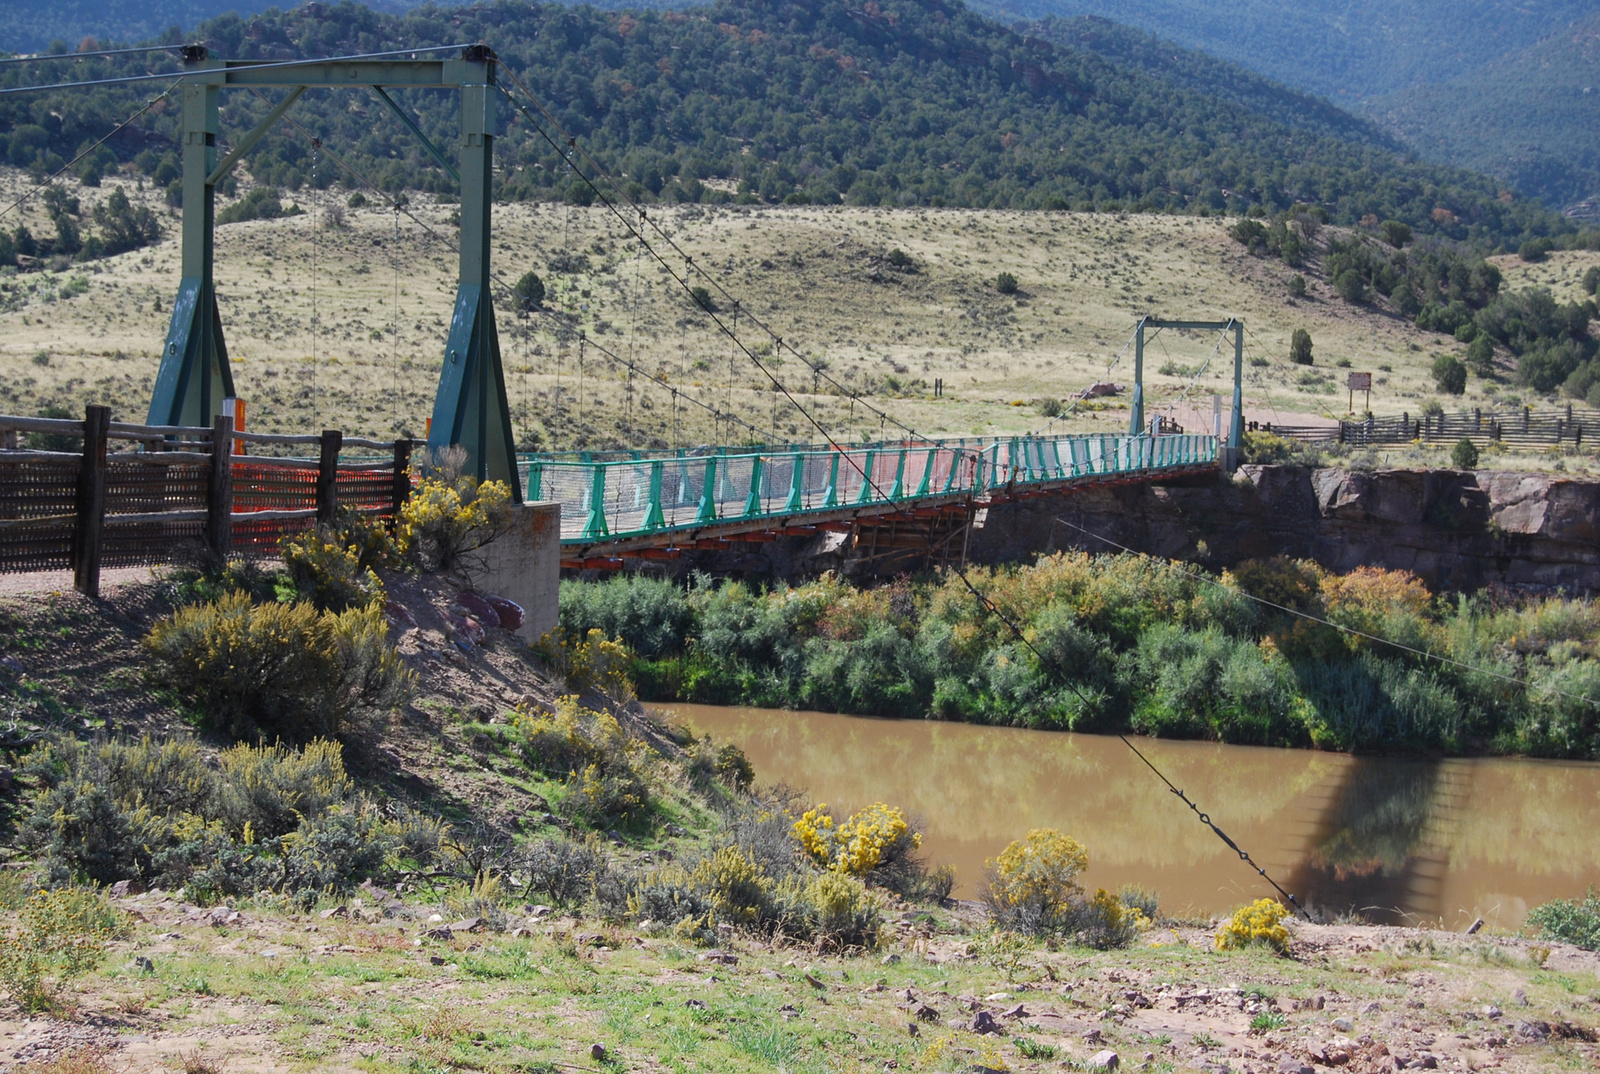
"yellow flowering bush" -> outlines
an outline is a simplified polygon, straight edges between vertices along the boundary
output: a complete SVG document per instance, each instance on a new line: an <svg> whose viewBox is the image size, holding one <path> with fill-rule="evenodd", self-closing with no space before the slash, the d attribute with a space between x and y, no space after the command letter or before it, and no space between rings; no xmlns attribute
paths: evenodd
<svg viewBox="0 0 1600 1074"><path fill-rule="evenodd" d="M877 801L837 826L825 803L806 811L792 828L803 850L818 864L835 873L859 877L902 860L921 846L922 834L913 831L901 810Z"/></svg>
<svg viewBox="0 0 1600 1074"><path fill-rule="evenodd" d="M65 983L91 970L102 961L117 926L117 914L100 895L90 892L66 888L37 891L26 900L14 925L0 933L0 982L14 1001L27 1012L48 1008Z"/></svg>
<svg viewBox="0 0 1600 1074"><path fill-rule="evenodd" d="M823 872L802 880L792 879L780 885L778 895L791 909L791 916L801 919L803 930L815 940L836 948L874 948L879 945L882 908L880 900L857 878L837 872Z"/></svg>
<svg viewBox="0 0 1600 1074"><path fill-rule="evenodd" d="M833 817L826 812L826 803L821 803L806 812L793 825L794 835L807 855L820 864L826 866L831 862L833 842L836 836Z"/></svg>
<svg viewBox="0 0 1600 1074"><path fill-rule="evenodd" d="M238 736L303 741L319 735L336 737L348 731L357 711L387 709L403 701L413 679L388 641L382 608L375 603L338 612L318 610L310 601L255 604L247 593L236 592L209 602L184 607L154 625L144 643L158 678L196 701L206 723Z"/></svg>
<svg viewBox="0 0 1600 1074"><path fill-rule="evenodd" d="M503 481L479 482L472 477L440 475L423 478L401 509L396 537L399 543L424 571L444 570L456 566L465 555L484 546L502 531L509 520L512 489Z"/></svg>
<svg viewBox="0 0 1600 1074"><path fill-rule="evenodd" d="M619 770L592 763L567 779L568 795L561 803L561 811L568 817L596 828L636 824L642 816L648 801L648 791L642 780L631 770Z"/></svg>
<svg viewBox="0 0 1600 1074"><path fill-rule="evenodd" d="M743 929L804 938L831 948L872 948L879 944L883 904L859 879L832 871L816 872L808 870L778 878L749 849L724 845L690 867L672 862L646 873L628 895L629 913L667 927L676 937L703 942L715 941L717 924L726 923Z"/></svg>
<svg viewBox="0 0 1600 1074"><path fill-rule="evenodd" d="M1032 829L1022 840L1013 841L997 857L986 861L989 881L986 900L996 920L1004 926L1037 933L1057 930L1065 925L1074 900L1083 893L1074 878L1089 864L1087 850L1073 838L1053 829Z"/></svg>
<svg viewBox="0 0 1600 1074"><path fill-rule="evenodd" d="M358 548L342 546L329 531L318 528L280 540L280 552L287 570L299 590L320 609L339 611L352 607L360 607L385 598L383 586L373 570L362 566Z"/></svg>
<svg viewBox="0 0 1600 1074"><path fill-rule="evenodd" d="M695 868L692 879L694 884L709 895L718 918L742 926L756 925L762 919L774 885L758 863L745 851L728 845L717 850L710 856L701 860Z"/></svg>
<svg viewBox="0 0 1600 1074"><path fill-rule="evenodd" d="M1289 934L1282 922L1290 916L1290 911L1276 900L1264 898L1235 910L1230 921L1220 929L1215 938L1215 947L1219 950L1237 950L1256 944L1265 944L1282 953L1288 953Z"/></svg>
<svg viewBox="0 0 1600 1074"><path fill-rule="evenodd" d="M562 678L568 688L573 690L594 689L614 699L625 701L633 699L633 685L628 673L631 655L621 641L608 639L600 628L592 628L586 633L578 636L559 629L542 636L534 646L535 651L544 659L552 672Z"/></svg>
<svg viewBox="0 0 1600 1074"><path fill-rule="evenodd" d="M1098 888L1094 894L1073 908L1070 927L1079 943L1102 949L1121 948L1129 946L1137 937L1140 931L1150 926L1150 919L1139 907L1127 905L1120 896Z"/></svg>

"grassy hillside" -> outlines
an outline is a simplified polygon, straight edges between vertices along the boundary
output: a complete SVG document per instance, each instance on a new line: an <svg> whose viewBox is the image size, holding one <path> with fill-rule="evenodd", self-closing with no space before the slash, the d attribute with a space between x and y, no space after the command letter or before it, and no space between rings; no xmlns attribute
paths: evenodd
<svg viewBox="0 0 1600 1074"><path fill-rule="evenodd" d="M1523 202L1501 200L1499 184L1476 174L1414 163L1313 101L1218 91L1203 74L1173 81L1152 76L1145 66L1005 30L948 0L889 0L869 13L837 0L811 5L733 0L687 12L610 13L507 1L457 10L422 8L399 18L349 4L214 20L196 32L226 56L279 59L476 40L488 41L610 172L625 176L630 193L648 200L790 202L1017 208L1130 209L1203 213L1318 203L1342 224L1370 215L1404 220L1419 231L1510 244L1570 225ZM362 173L388 189L450 190L454 184L371 96L315 90L292 114ZM42 170L105 132L154 90L140 86L0 99L0 148L13 164ZM503 195L510 199L589 198L559 151L510 114L500 162ZM249 165L256 180L288 187L356 182L325 154L315 159L306 133L283 127L254 150ZM118 142L144 173L170 184L159 143L175 133L175 109L153 110L147 139ZM416 92L404 98L432 134L448 142L456 114L445 94ZM269 106L266 100L234 93L228 106L228 132L242 129ZM16 85L49 75L45 66L0 70L0 80ZM74 75L133 71L132 61L76 66Z"/></svg>
<svg viewBox="0 0 1600 1074"><path fill-rule="evenodd" d="M1371 102L1370 111L1385 126L1427 158L1471 168L1498 177L1525 194L1543 196L1551 205L1564 206L1600 195L1600 152L1593 135L1600 126L1600 14L1591 14L1584 20L1559 28L1533 46L1444 83L1417 85Z"/></svg>
<svg viewBox="0 0 1600 1074"><path fill-rule="evenodd" d="M1155 33L1169 40L1243 65L1283 83L1350 104L1417 83L1447 81L1535 42L1593 11L1585 0L1550 0L1537 4L1513 4L1500 0L1414 0L1403 5L1372 0L990 0L977 0L973 6L1001 17L1099 16Z"/></svg>
<svg viewBox="0 0 1600 1074"><path fill-rule="evenodd" d="M1224 219L1158 215L817 207L683 206L657 210L656 220L744 304L738 332L754 349L770 348L771 338L749 322L751 312L843 384L922 432L964 435L1019 432L1045 425L1041 400L1061 399L1106 375L1122 384L1133 376L1126 343L1139 314L1243 319L1247 325L1245 398L1250 417L1270 421L1343 412L1345 364L1376 373L1372 405L1378 413L1416 412L1435 395L1430 368L1437 353L1464 357L1468 347L1443 333L1424 331L1380 303L1355 307L1338 298L1321 271L1321 249L1343 231L1324 227L1301 269L1248 253ZM544 313L517 319L503 290L497 298L515 426L523 444L556 447L811 439L818 435L638 252L614 219L598 208L517 204L496 207L495 266L509 283L531 268L548 286ZM420 433L431 406L456 271L449 205L420 200L411 210L437 238L409 219L369 207L344 210L343 226L329 226L342 194L301 192L302 215L219 226L217 267L228 346L253 428L276 430L338 428L370 435ZM160 244L96 263L0 278L0 408L13 412L108 401L120 414L143 415L178 279L177 220L167 210ZM1210 394L1230 391L1231 363L1212 335L1165 332L1148 347L1146 374L1152 407L1199 402L1179 420L1209 427ZM835 436L876 438L884 427L785 352L776 371ZM1503 259L1508 284L1554 286L1564 302L1581 296L1580 279L1600 253L1558 251L1538 265ZM1127 426L1126 396L1081 407L1057 428L1116 430ZM1522 399L1506 357L1494 378L1471 377L1461 406ZM116 186L159 206L156 192L111 179L99 190L80 190L84 212ZM1314 338L1314 365L1294 366L1288 360L1291 335L1300 327ZM760 431L714 422L698 404L736 413ZM1000 272L1016 275L1020 292L1007 297L994 288ZM0 196L18 191L26 176L11 170L0 184ZM630 387L625 366L599 352L601 346L640 369ZM31 207L28 226L46 235L51 223ZM1302 299L1287 290L1297 272L1310 284ZM911 260L899 268L887 259L898 248Z"/></svg>

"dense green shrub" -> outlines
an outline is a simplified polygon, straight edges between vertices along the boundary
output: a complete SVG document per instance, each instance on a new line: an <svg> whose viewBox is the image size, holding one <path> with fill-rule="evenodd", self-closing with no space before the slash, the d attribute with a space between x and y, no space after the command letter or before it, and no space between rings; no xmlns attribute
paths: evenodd
<svg viewBox="0 0 1600 1074"><path fill-rule="evenodd" d="M365 879L384 876L404 862L427 862L440 845L441 829L437 823L402 810L383 811L353 789L337 744L320 739L299 750L284 746L236 746L209 760L192 740L56 740L34 748L22 767L40 786L21 831L22 843L39 854L54 882L138 880L168 888L184 888L193 899L205 902L267 890L304 898L346 890Z"/></svg>
<svg viewBox="0 0 1600 1074"><path fill-rule="evenodd" d="M1458 469L1465 470L1472 470L1477 467L1479 459L1479 451L1469 438L1462 437L1452 449L1452 465Z"/></svg>
<svg viewBox="0 0 1600 1074"><path fill-rule="evenodd" d="M1437 390L1445 394L1460 395L1464 393L1467 382L1467 369L1463 363L1451 355L1441 354L1436 357L1432 365L1431 370Z"/></svg>
<svg viewBox="0 0 1600 1074"><path fill-rule="evenodd" d="M1527 924L1542 939L1572 944L1591 951L1600 951L1600 896L1591 887L1582 899L1568 900L1555 900L1535 907L1528 913Z"/></svg>
<svg viewBox="0 0 1600 1074"><path fill-rule="evenodd" d="M235 593L182 609L154 624L145 646L153 661L153 676L198 703L204 723L239 737L263 737L302 742L317 736L349 734L360 712L394 707L405 697L411 679L389 644L381 607L375 604L342 612L320 611L309 602L255 604L247 594Z"/></svg>
<svg viewBox="0 0 1600 1074"><path fill-rule="evenodd" d="M628 574L605 586L571 586L562 589L559 614L561 627L569 634L581 636L591 629L600 629L605 637L619 639L634 653L647 659L682 651L696 622L687 592L671 581L640 574Z"/></svg>
<svg viewBox="0 0 1600 1074"><path fill-rule="evenodd" d="M1313 341L1308 331L1303 328L1296 328L1292 334L1289 358L1292 363L1302 365L1313 365Z"/></svg>
<svg viewBox="0 0 1600 1074"><path fill-rule="evenodd" d="M567 792L558 806L565 815L592 828L638 825L645 820L650 802L649 789L640 772L647 748L624 730L613 715L579 706L575 697L561 697L553 713L520 709L512 716L512 733L518 750L529 767L564 780Z"/></svg>
<svg viewBox="0 0 1600 1074"><path fill-rule="evenodd" d="M268 220L298 213L299 209L286 209L282 202L282 193L277 187L259 186L252 189L243 197L219 211L215 219L217 226L253 220Z"/></svg>
<svg viewBox="0 0 1600 1074"><path fill-rule="evenodd" d="M1591 643L1600 625L1588 603L1554 597L1491 605L1480 599L1438 600L1408 573L1363 568L1338 577L1307 561L1251 561L1219 575L1140 556L1062 553L1028 567L968 570L971 580L1024 632L1024 644L952 575L860 589L832 577L763 593L745 584L700 585L636 601L619 582L563 582L563 615L574 631L594 622L622 623L610 609L628 607L627 630L652 641L654 657L633 662L645 697L1081 729L1130 730L1233 741L1333 748L1488 748L1555 756L1600 756L1600 726L1592 715L1600 695L1600 651ZM1329 620L1330 626L1300 618L1295 612Z"/></svg>

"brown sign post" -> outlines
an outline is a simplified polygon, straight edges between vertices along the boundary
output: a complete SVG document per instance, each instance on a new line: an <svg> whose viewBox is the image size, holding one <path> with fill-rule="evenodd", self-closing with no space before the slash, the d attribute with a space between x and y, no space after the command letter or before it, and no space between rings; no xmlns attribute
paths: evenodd
<svg viewBox="0 0 1600 1074"><path fill-rule="evenodd" d="M1372 374L1368 372L1352 372L1348 375L1347 386L1349 393L1349 403L1346 410L1353 412L1353 392L1359 390L1366 393L1365 409L1370 411L1370 392L1372 384Z"/></svg>

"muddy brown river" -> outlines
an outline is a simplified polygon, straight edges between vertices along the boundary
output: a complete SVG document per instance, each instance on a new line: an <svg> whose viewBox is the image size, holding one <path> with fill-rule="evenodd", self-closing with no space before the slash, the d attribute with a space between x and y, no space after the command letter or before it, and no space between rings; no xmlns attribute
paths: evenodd
<svg viewBox="0 0 1600 1074"><path fill-rule="evenodd" d="M1304 902L1336 911L1355 907L1376 920L1461 928L1480 915L1491 925L1517 926L1531 907L1552 898L1577 896L1600 881L1600 764L1495 758L1413 760L1135 738L1137 747L1285 888ZM987 859L1035 826L1062 829L1087 846L1091 864L1082 881L1091 889L1136 884L1157 891L1167 911L1215 914L1272 891L1115 737L789 711L676 704L655 706L701 733L738 744L750 756L761 784L785 783L830 806L835 816L878 800L899 806L921 822L927 859L957 868L959 896L976 896Z"/></svg>

